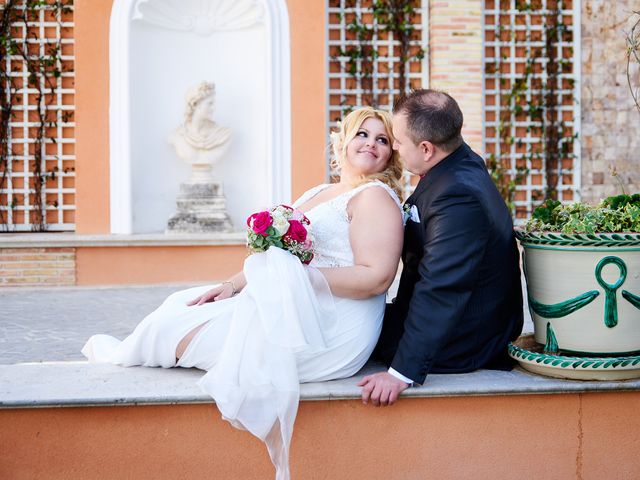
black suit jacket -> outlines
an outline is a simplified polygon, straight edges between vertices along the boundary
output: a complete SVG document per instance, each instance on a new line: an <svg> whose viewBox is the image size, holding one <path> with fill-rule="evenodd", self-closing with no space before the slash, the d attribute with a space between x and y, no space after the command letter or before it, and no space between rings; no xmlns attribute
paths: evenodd
<svg viewBox="0 0 640 480"><path fill-rule="evenodd" d="M398 372L419 383L423 383L428 373L462 373L482 368L509 369L512 364L506 352L508 343L520 334L523 322L523 311L519 259L510 213L488 174L484 161L464 143L429 171L420 181L406 203L417 207L421 222L407 221L402 255L403 267L397 298L387 306L382 332L376 351L379 357Z"/></svg>

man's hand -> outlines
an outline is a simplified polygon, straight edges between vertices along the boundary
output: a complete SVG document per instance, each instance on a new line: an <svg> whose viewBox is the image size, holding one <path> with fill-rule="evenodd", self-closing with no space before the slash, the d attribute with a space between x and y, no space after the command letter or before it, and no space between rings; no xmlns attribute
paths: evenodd
<svg viewBox="0 0 640 480"><path fill-rule="evenodd" d="M410 385L402 381L387 372L380 372L364 377L357 385L363 387L362 394L362 400L364 404L368 404L369 400L376 406L382 406L393 405L397 400L401 392L408 388Z"/></svg>

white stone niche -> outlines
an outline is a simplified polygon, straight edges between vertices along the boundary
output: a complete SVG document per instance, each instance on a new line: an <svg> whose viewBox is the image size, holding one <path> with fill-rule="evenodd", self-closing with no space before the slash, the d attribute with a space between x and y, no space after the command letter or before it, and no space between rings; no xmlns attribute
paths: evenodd
<svg viewBox="0 0 640 480"><path fill-rule="evenodd" d="M247 216L260 208L291 200L291 155L289 27L285 0L114 0L110 28L110 214L111 234L126 234L163 232L170 216L175 213L179 184L188 178L190 167L179 160L166 138L183 120L185 93L189 87L204 80L214 82L216 86L215 122L232 129L233 135L227 156L214 167L214 176L223 183L229 214L236 230L243 230Z"/></svg>

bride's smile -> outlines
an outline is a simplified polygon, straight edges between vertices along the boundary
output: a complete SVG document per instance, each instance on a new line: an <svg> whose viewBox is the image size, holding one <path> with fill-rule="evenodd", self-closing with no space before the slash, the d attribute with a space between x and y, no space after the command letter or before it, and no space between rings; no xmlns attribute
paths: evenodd
<svg viewBox="0 0 640 480"><path fill-rule="evenodd" d="M346 165L343 166L343 172L355 176L366 175L382 171L387 163L392 152L391 145L384 124L380 119L371 117L367 119L363 122L353 138L348 144L346 152Z"/></svg>

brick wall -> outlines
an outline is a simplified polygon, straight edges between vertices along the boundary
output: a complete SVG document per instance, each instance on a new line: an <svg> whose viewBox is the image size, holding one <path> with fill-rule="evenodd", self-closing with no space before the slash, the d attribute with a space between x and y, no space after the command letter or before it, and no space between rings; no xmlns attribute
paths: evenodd
<svg viewBox="0 0 640 480"><path fill-rule="evenodd" d="M626 65L626 46L625 33L633 26L629 18L632 11L640 11L640 0L621 0L614 2L602 0L583 0L581 9L582 21L582 70L581 103L582 117L581 140L582 162L582 200L590 202L596 202L609 195L622 193L617 180L610 175L610 168L616 168L628 192L640 192L640 174L638 166L640 143L638 132L640 113L635 108L628 87L625 73ZM634 69L635 76L638 81L638 70Z"/></svg>
<svg viewBox="0 0 640 480"><path fill-rule="evenodd" d="M430 5L430 87L448 92L458 101L465 117L463 132L465 139L476 152L481 153L482 147L482 8L482 2L478 0L439 1L433 0Z"/></svg>
<svg viewBox="0 0 640 480"><path fill-rule="evenodd" d="M23 286L64 286L75 285L76 281L75 254L75 248L9 248L0 250L0 287Z"/></svg>

